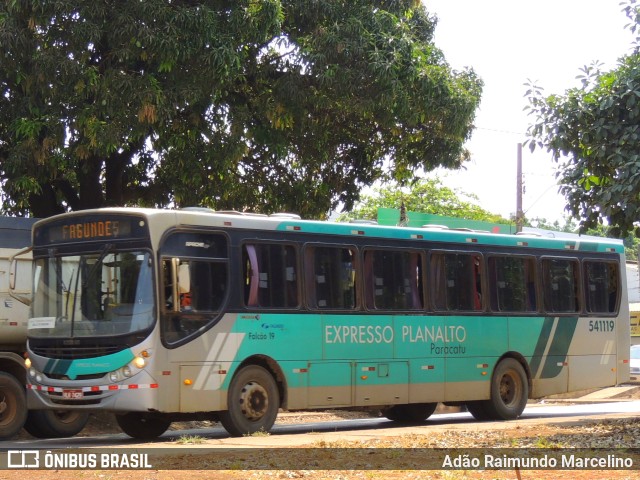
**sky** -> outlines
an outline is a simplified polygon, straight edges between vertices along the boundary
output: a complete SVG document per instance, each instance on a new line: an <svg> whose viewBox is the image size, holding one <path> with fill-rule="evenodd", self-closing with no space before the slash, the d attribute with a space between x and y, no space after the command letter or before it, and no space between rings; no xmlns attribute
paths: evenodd
<svg viewBox="0 0 640 480"><path fill-rule="evenodd" d="M482 208L509 218L516 210L516 172L518 144L526 142L526 131L531 121L526 111L525 84L530 80L544 88L544 94L563 94L567 89L579 86L580 68L596 61L603 63L605 71L615 68L618 58L630 51L633 35L625 27L629 22L617 0L423 0L427 10L439 18L435 33L435 44L444 54L446 60L455 69L472 68L484 82L482 101L475 120L476 129L466 146L471 153L471 160L461 172L440 170L433 172L448 186L478 196ZM545 218L550 221L564 221L566 201L558 192L554 163L546 150L537 149L532 154L527 145L522 150L524 184L523 209L527 218Z"/></svg>

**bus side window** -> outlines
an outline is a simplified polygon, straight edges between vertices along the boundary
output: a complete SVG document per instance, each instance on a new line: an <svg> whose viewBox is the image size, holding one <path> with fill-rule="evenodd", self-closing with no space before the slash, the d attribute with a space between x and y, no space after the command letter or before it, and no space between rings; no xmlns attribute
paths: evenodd
<svg viewBox="0 0 640 480"><path fill-rule="evenodd" d="M166 311L180 311L191 305L191 289L190 268L189 263L180 263L180 260L176 258L164 259L162 262L163 295L164 307Z"/></svg>
<svg viewBox="0 0 640 480"><path fill-rule="evenodd" d="M172 274L171 263L170 259L163 259L161 263L162 280L161 289L163 295L162 299L162 303L165 310L172 311L174 307L173 302L174 298L173 291L173 283Z"/></svg>
<svg viewBox="0 0 640 480"><path fill-rule="evenodd" d="M401 310L415 310L423 308L422 273L422 257L420 253L416 252L385 250L366 250L364 254L365 294L367 308L372 309Z"/></svg>
<svg viewBox="0 0 640 480"><path fill-rule="evenodd" d="M491 256L489 260L489 267L491 306L492 310L498 312L533 312L537 310L535 278L535 260L529 257L509 256Z"/></svg>
<svg viewBox="0 0 640 480"><path fill-rule="evenodd" d="M177 282L178 284L178 294L180 309L182 311L191 309L191 279L190 266L187 262L179 265L178 270Z"/></svg>
<svg viewBox="0 0 640 480"><path fill-rule="evenodd" d="M602 313L606 314L615 312L618 304L618 269L616 264L606 262L591 260L586 260L584 264L585 296L587 313Z"/></svg>
<svg viewBox="0 0 640 480"><path fill-rule="evenodd" d="M293 246L287 245L266 243L262 244L257 243L253 244L245 244L242 249L242 258L244 285L244 302L247 307L290 308L295 308L299 305L298 296L297 253Z"/></svg>
<svg viewBox="0 0 640 480"><path fill-rule="evenodd" d="M482 287L483 265L481 256L476 254L448 252L433 252L431 255L430 280L432 284L432 290L434 309L442 311L479 311L483 309Z"/></svg>
<svg viewBox="0 0 640 480"><path fill-rule="evenodd" d="M190 283L191 287L190 294L190 301L186 302L183 296L181 300L182 311L205 312L216 312L220 310L226 294L227 274L227 268L226 263L206 261L192 261L190 264Z"/></svg>
<svg viewBox="0 0 640 480"><path fill-rule="evenodd" d="M546 258L542 260L544 297L544 303L546 311L557 313L576 313L579 309L579 284L577 277L579 270L578 261L570 259L560 259Z"/></svg>
<svg viewBox="0 0 640 480"><path fill-rule="evenodd" d="M226 262L172 258L163 260L163 277L164 305L163 320L162 324L164 337L169 343L173 343L196 332L205 324L212 320L220 310L226 297L227 273L227 266Z"/></svg>
<svg viewBox="0 0 640 480"><path fill-rule="evenodd" d="M326 309L354 309L356 305L356 278L355 251L349 248L335 247L314 247L307 247L305 257L307 277L309 288L309 303L313 308Z"/></svg>

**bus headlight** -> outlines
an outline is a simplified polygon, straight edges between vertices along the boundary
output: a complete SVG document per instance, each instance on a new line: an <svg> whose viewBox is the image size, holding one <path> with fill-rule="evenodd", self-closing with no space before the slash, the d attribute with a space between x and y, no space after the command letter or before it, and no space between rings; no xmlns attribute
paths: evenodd
<svg viewBox="0 0 640 480"><path fill-rule="evenodd" d="M129 366L125 366L124 368L123 366L122 372L125 377L131 377L132 375L131 370Z"/></svg>
<svg viewBox="0 0 640 480"><path fill-rule="evenodd" d="M138 357L135 357L132 363L138 368L141 369L145 367L146 365L146 360L145 358L141 356L136 356Z"/></svg>
<svg viewBox="0 0 640 480"><path fill-rule="evenodd" d="M109 376L109 378L112 383L115 383L119 380L117 372L111 372Z"/></svg>
<svg viewBox="0 0 640 480"><path fill-rule="evenodd" d="M25 357L25 367L28 369L30 369L32 364L31 360L27 357L26 359Z"/></svg>

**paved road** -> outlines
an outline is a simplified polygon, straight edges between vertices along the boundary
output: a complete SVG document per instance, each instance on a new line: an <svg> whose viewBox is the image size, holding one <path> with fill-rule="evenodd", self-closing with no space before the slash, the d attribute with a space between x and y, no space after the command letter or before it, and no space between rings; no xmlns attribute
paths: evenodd
<svg viewBox="0 0 640 480"><path fill-rule="evenodd" d="M511 429L515 422L529 425L542 422L553 423L588 421L609 418L637 418L640 414L640 401L619 401L598 403L580 404L529 405L520 419L510 422L477 422L468 412L432 415L424 424L410 426L400 425L383 418L372 418L312 423L282 424L274 426L270 435L232 438L219 426L213 428L173 431L167 432L155 442L143 444L123 434L108 434L89 437L77 437L65 439L27 440L0 442L0 448L34 448L41 449L95 447L120 447L129 448L147 446L167 448L181 448L176 440L185 435L195 435L208 439L202 446L227 448L244 447L283 447L303 445L321 441L366 440L388 436L396 436L414 433L425 434L434 429Z"/></svg>

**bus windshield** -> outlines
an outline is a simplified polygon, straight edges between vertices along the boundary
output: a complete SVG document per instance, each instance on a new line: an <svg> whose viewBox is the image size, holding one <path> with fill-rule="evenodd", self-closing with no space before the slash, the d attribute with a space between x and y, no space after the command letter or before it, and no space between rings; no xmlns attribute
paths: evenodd
<svg viewBox="0 0 640 480"><path fill-rule="evenodd" d="M38 259L34 261L35 274L33 311L29 324L30 337L82 337L111 336L144 330L151 326L155 317L154 306L152 263L150 253L142 251L115 251L108 245L100 252L82 255L60 256Z"/></svg>

